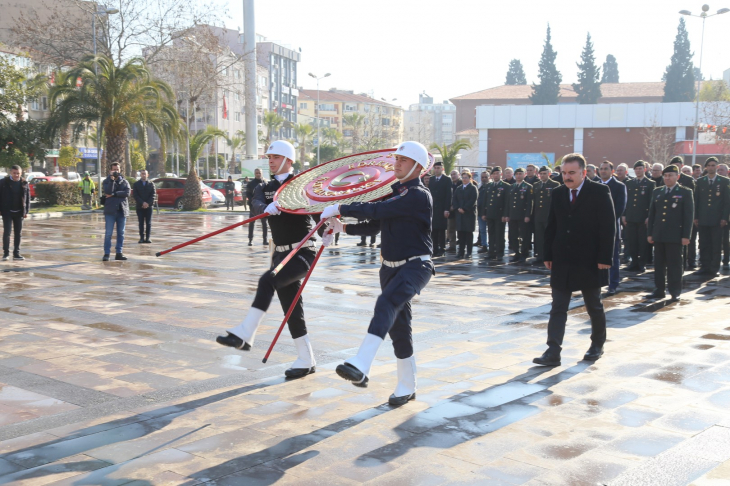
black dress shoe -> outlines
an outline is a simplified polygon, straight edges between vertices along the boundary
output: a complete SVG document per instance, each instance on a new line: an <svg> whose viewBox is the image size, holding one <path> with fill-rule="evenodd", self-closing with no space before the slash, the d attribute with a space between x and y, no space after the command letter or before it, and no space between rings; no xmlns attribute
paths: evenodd
<svg viewBox="0 0 730 486"><path fill-rule="evenodd" d="M464 254L463 252L459 252L456 257L456 259L464 259Z"/></svg>
<svg viewBox="0 0 730 486"><path fill-rule="evenodd" d="M589 349L585 354L583 359L587 361L595 361L602 356L604 351L602 346L598 347L598 346L591 345Z"/></svg>
<svg viewBox="0 0 730 486"><path fill-rule="evenodd" d="M116 253L115 258L115 260L125 261L129 259L122 253Z"/></svg>
<svg viewBox="0 0 730 486"><path fill-rule="evenodd" d="M362 247L366 246L366 243L362 242L360 242L355 245L358 246Z"/></svg>
<svg viewBox="0 0 730 486"><path fill-rule="evenodd" d="M102 260L105 262L109 261L110 259L110 255L108 254L106 254L104 255Z"/></svg>
<svg viewBox="0 0 730 486"><path fill-rule="evenodd" d="M344 363L337 366L336 373L342 378L349 381L353 382L353 385L366 388L369 380L367 376L364 376L364 374L354 366L348 363Z"/></svg>
<svg viewBox="0 0 730 486"><path fill-rule="evenodd" d="M150 239L148 238L144 240L145 245L146 244L150 244L152 243Z"/></svg>
<svg viewBox="0 0 730 486"><path fill-rule="evenodd" d="M537 266L544 266L544 261L539 259L532 262L532 265Z"/></svg>
<svg viewBox="0 0 730 486"><path fill-rule="evenodd" d="M143 238L140 238L138 242L138 244L142 244L146 242L145 241Z"/></svg>
<svg viewBox="0 0 730 486"><path fill-rule="evenodd" d="M654 291L646 296L646 300L653 299L662 299L666 296L665 292L660 291L658 290L654 290Z"/></svg>
<svg viewBox="0 0 730 486"><path fill-rule="evenodd" d="M309 374L315 373L315 367L310 368L290 368L285 371L285 377L288 379L296 379L301 378Z"/></svg>
<svg viewBox="0 0 730 486"><path fill-rule="evenodd" d="M25 259L20 253L16 251L13 255L13 260L25 260Z"/></svg>
<svg viewBox="0 0 730 486"><path fill-rule="evenodd" d="M695 270L697 268L696 264L693 264L691 263L687 265L687 269L690 270Z"/></svg>
<svg viewBox="0 0 730 486"><path fill-rule="evenodd" d="M486 253L488 252L488 248L483 246L476 252L479 254Z"/></svg>
<svg viewBox="0 0 730 486"><path fill-rule="evenodd" d="M4 253L2 259L4 261L8 261L10 257L9 258L9 253Z"/></svg>
<svg viewBox="0 0 730 486"><path fill-rule="evenodd" d="M638 273L645 273L646 271L646 267L642 267L644 266L640 267L635 271Z"/></svg>
<svg viewBox="0 0 730 486"><path fill-rule="evenodd" d="M405 395L406 396L396 397L393 393L389 398L389 405L394 406L400 406L406 404L407 402L416 398L416 393Z"/></svg>
<svg viewBox="0 0 730 486"><path fill-rule="evenodd" d="M219 336L216 338L216 342L222 345L235 348L241 350L248 351L252 348L250 345L242 340L237 336L228 332L226 336Z"/></svg>
<svg viewBox="0 0 730 486"><path fill-rule="evenodd" d="M613 296L617 294L617 290L615 289L608 289L605 294L605 296Z"/></svg>
<svg viewBox="0 0 730 486"><path fill-rule="evenodd" d="M533 359L533 363L544 366L561 366L560 355L549 350L541 356Z"/></svg>
<svg viewBox="0 0 730 486"><path fill-rule="evenodd" d="M671 296L671 297L668 302L671 303L679 302L679 296Z"/></svg>
<svg viewBox="0 0 730 486"><path fill-rule="evenodd" d="M249 240L248 246L253 246L253 244L251 240Z"/></svg>
<svg viewBox="0 0 730 486"><path fill-rule="evenodd" d="M514 256L509 259L510 264L511 263L515 263L518 262L520 258L518 256Z"/></svg>
<svg viewBox="0 0 730 486"><path fill-rule="evenodd" d="M268 240L264 239L263 244L264 246L268 246L269 244Z"/></svg>
<svg viewBox="0 0 730 486"><path fill-rule="evenodd" d="M638 264L632 264L625 268L626 271L639 271L640 267Z"/></svg>

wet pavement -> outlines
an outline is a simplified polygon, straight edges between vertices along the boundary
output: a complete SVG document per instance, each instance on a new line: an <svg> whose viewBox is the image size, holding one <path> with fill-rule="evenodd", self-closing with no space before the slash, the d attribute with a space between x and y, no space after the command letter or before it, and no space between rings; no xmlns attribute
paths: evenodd
<svg viewBox="0 0 730 486"><path fill-rule="evenodd" d="M155 252L244 219L242 215L161 214L153 219L153 245L137 245L136 221L129 220L125 262L102 262L103 222L97 214L29 221L24 230L24 262L0 263L0 484L156 485L161 484L307 484L672 485L728 485L730 477L730 276L705 281L688 275L680 303L642 301L641 295L652 289L652 272L624 279L618 295L605 299L609 330L605 356L594 364L580 360L589 345L590 326L580 298L572 301L561 368L535 367L530 360L543 352L550 299L547 270L537 267L485 261L475 254L471 260L438 259L437 275L413 305L419 390L417 400L397 409L386 405L396 383L396 364L389 341L380 349L367 389L356 388L333 373L337 364L357 351L378 294L379 250L354 246L360 238L346 237L324 253L304 292L305 313L318 364L316 374L288 383L282 373L294 359L294 345L286 329L266 365L261 361L283 317L276 298L258 334L254 350L245 353L216 345L215 336L242 319L253 298L258 277L269 265L258 227L255 246L247 247L247 230L237 229L157 259Z"/></svg>

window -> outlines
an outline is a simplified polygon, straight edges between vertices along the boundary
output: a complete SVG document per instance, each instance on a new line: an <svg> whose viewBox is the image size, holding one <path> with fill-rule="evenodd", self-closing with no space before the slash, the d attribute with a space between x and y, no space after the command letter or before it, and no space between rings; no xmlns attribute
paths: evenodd
<svg viewBox="0 0 730 486"><path fill-rule="evenodd" d="M44 96L45 97L41 97L41 102L42 110L44 111L48 111L48 98Z"/></svg>
<svg viewBox="0 0 730 486"><path fill-rule="evenodd" d="M299 104L299 108L302 109L307 109L307 103L305 102L300 102Z"/></svg>
<svg viewBox="0 0 730 486"><path fill-rule="evenodd" d="M221 74L223 76L227 77L228 75L228 68L226 67L222 69Z"/></svg>
<svg viewBox="0 0 730 486"><path fill-rule="evenodd" d="M391 120L388 118L384 118L381 120L381 124L384 126L390 126L391 122L390 124Z"/></svg>
<svg viewBox="0 0 730 486"><path fill-rule="evenodd" d="M240 101L240 95L237 91L234 95L234 99L237 101Z"/></svg>
<svg viewBox="0 0 730 486"><path fill-rule="evenodd" d="M322 111L336 111L335 108L335 104L333 103L320 103L319 106L319 110Z"/></svg>
<svg viewBox="0 0 730 486"><path fill-rule="evenodd" d="M343 130L343 134L344 136L349 137L353 136L353 130L345 129L347 130Z"/></svg>
<svg viewBox="0 0 730 486"><path fill-rule="evenodd" d="M235 115L235 121L240 122L240 117L241 113L240 112L236 112Z"/></svg>
<svg viewBox="0 0 730 486"><path fill-rule="evenodd" d="M347 112L353 112L357 111L357 105L355 104L345 104L344 107L344 111Z"/></svg>
<svg viewBox="0 0 730 486"><path fill-rule="evenodd" d="M239 69L235 69L234 72L234 76L236 79L240 79L241 77L241 71Z"/></svg>
<svg viewBox="0 0 730 486"><path fill-rule="evenodd" d="M442 118L442 124L447 125L445 124L451 125L453 122L453 117L450 115L443 115Z"/></svg>
<svg viewBox="0 0 730 486"><path fill-rule="evenodd" d="M31 103L31 109L37 111L39 110L39 105L38 100L33 99Z"/></svg>

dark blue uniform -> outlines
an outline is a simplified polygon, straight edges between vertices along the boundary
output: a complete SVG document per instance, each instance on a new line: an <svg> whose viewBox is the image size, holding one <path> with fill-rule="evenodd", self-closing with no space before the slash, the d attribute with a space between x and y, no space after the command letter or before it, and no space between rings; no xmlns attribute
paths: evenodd
<svg viewBox="0 0 730 486"><path fill-rule="evenodd" d="M351 235L368 236L381 232L381 255L384 260L391 262L409 261L397 267L382 265L380 271L381 294L378 298L368 332L383 339L389 334L393 342L395 356L401 360L413 356L413 348L411 328L411 299L425 287L434 273L434 266L430 259L433 250L431 227L433 204L431 194L418 177L403 184L399 182L393 185L393 197L381 202L340 205L340 215L368 221L364 223L346 225L346 233ZM426 261L417 257L427 257Z"/></svg>

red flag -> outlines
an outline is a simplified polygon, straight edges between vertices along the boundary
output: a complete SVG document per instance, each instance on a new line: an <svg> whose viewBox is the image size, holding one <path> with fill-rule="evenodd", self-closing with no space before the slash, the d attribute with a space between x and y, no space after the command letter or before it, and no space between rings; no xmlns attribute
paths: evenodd
<svg viewBox="0 0 730 486"><path fill-rule="evenodd" d="M76 81L76 87L79 88L82 86L82 78L79 76Z"/></svg>
<svg viewBox="0 0 730 486"><path fill-rule="evenodd" d="M55 85L55 71L51 73L50 82L51 85Z"/></svg>
<svg viewBox="0 0 730 486"><path fill-rule="evenodd" d="M227 106L226 102L225 95L223 95L223 119L227 119L228 117L228 113Z"/></svg>

